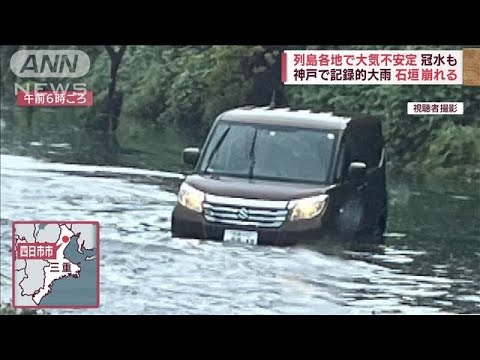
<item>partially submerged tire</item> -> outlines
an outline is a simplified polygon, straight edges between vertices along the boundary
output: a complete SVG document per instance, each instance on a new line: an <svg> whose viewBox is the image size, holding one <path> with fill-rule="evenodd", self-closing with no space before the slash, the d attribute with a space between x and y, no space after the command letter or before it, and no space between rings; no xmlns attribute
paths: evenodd
<svg viewBox="0 0 480 360"><path fill-rule="evenodd" d="M380 244L384 243L384 234L386 227L386 221L384 213L381 215L374 227L362 228L363 220L364 222L365 211L360 200L358 199L353 199L346 202L342 208L339 211L337 218L336 228L338 232L338 237L344 241L350 242L352 241L365 243Z"/></svg>
<svg viewBox="0 0 480 360"><path fill-rule="evenodd" d="M354 241L357 236L359 232L363 217L364 213L363 207L359 199L353 199L346 202L339 210L336 220L336 235L341 241L346 242Z"/></svg>

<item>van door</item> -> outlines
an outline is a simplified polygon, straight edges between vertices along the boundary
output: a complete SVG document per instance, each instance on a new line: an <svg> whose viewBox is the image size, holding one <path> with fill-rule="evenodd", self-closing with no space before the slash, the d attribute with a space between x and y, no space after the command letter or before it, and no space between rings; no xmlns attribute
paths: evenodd
<svg viewBox="0 0 480 360"><path fill-rule="evenodd" d="M373 230L378 223L386 203L384 168L377 167L381 161L383 146L382 139L375 135L371 127L363 126L358 126L347 129L341 141L336 171L336 181L339 185L335 195L338 199L336 206L337 215L336 224L337 230L351 232L357 232ZM348 177L348 167L353 162L364 162L367 167L367 174L363 182L357 183Z"/></svg>
<svg viewBox="0 0 480 360"><path fill-rule="evenodd" d="M336 231L342 236L349 235L360 230L363 221L365 204L365 190L363 186L359 186L351 181L348 176L348 167L354 157L352 154L351 135L346 131L341 141L335 174L335 181L338 185L333 191L332 197L334 200L333 209L335 216L334 222Z"/></svg>

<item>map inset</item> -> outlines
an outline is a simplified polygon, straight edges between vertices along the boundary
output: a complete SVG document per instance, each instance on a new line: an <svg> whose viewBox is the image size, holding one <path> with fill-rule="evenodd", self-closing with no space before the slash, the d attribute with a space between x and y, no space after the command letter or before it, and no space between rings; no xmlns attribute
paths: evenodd
<svg viewBox="0 0 480 360"><path fill-rule="evenodd" d="M94 308L99 307L99 222L31 222L23 221L13 222L12 227L13 307L49 308Z"/></svg>

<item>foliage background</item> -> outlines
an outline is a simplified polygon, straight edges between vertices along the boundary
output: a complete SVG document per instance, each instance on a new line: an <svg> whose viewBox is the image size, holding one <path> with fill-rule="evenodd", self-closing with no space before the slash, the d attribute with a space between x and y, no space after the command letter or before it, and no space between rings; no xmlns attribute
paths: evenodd
<svg viewBox="0 0 480 360"><path fill-rule="evenodd" d="M128 46L119 70L117 88L123 92L123 103L120 121L121 130L132 136L149 128L186 133L203 140L216 116L226 109L247 104L268 105L279 76L279 54L286 48L299 49L461 49L462 46L311 46L226 46L206 45L184 46L140 46ZM411 171L437 172L473 176L479 176L480 150L480 87L418 85L414 86L344 86L288 86L284 89L287 105L297 107L320 107L343 111L354 111L380 116L383 122L390 168ZM102 108L99 104L105 101L109 80L110 60L103 46L77 46L91 57L91 71L82 79L94 92L96 106L89 110L75 109L83 119L85 126L94 126ZM464 101L465 116L407 116L406 111L407 101ZM2 102L12 101L13 82L18 81L9 70L8 63L10 56L20 48L36 48L10 45L1 47L1 80Z"/></svg>

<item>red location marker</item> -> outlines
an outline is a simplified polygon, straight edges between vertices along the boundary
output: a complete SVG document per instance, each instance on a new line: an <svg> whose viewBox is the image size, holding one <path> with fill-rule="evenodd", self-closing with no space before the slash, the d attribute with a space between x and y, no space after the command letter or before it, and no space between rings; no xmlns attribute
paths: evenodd
<svg viewBox="0 0 480 360"><path fill-rule="evenodd" d="M62 240L64 240L62 241L66 243L69 242L70 238L69 237L65 235L66 236L63 236Z"/></svg>

